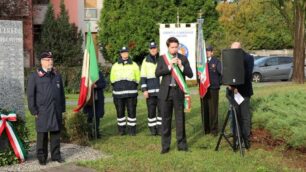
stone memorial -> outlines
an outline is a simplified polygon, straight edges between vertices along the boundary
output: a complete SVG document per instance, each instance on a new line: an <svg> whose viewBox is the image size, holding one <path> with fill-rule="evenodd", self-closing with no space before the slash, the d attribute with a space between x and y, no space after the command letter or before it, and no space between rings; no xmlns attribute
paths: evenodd
<svg viewBox="0 0 306 172"><path fill-rule="evenodd" d="M22 21L0 20L0 108L6 110L15 112L21 119L25 120L24 105L24 64L23 41L23 25ZM8 146L9 143L7 139L5 133L0 136L0 150Z"/></svg>

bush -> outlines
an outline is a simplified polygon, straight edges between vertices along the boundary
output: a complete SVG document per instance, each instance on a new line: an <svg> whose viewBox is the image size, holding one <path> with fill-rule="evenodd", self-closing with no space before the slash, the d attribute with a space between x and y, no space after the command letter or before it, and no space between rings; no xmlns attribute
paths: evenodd
<svg viewBox="0 0 306 172"><path fill-rule="evenodd" d="M28 152L30 145L29 147L28 134L28 130L25 126L25 122L20 118L19 118L17 114L17 120L16 122L12 122L10 123L14 126L13 127L21 141L23 145L26 152ZM19 161L15 155L15 154L10 145L9 148L5 150L1 150L0 153L0 166L10 165L19 163ZM0 112L3 114L7 114L10 113L6 110L4 110L0 109ZM2 136L7 137L5 131L3 131Z"/></svg>
<svg viewBox="0 0 306 172"><path fill-rule="evenodd" d="M306 114L304 111L306 107L306 94L300 91L289 91L285 93L275 93L267 97L259 97L255 99L252 103L253 115L253 122L256 128L264 128L271 132L274 138L279 139L284 139L288 146L296 148L302 147L306 147L306 135L304 131L306 130L306 123L305 125Z"/></svg>
<svg viewBox="0 0 306 172"><path fill-rule="evenodd" d="M64 142L74 143L80 145L84 145L84 146L89 144L88 135L88 129L87 118L86 114L79 112L80 113L76 113L69 111L64 116L63 122L64 126L61 132L62 140Z"/></svg>

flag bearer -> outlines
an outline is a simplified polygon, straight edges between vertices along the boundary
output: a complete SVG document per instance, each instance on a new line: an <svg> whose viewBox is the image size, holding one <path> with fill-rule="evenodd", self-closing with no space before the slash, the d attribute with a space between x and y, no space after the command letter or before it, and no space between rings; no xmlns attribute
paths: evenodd
<svg viewBox="0 0 306 172"><path fill-rule="evenodd" d="M125 135L127 131L129 135L136 136L136 111L138 91L137 89L140 78L140 73L138 65L130 59L129 55L129 51L127 47L122 47L120 51L120 56L117 61L112 67L110 76L110 80L113 87L113 93L114 103L116 108L117 114L117 118L118 130L120 135ZM126 119L125 112L126 107L127 109L128 116Z"/></svg>
<svg viewBox="0 0 306 172"><path fill-rule="evenodd" d="M219 97L219 93L221 82L221 63L217 58L213 57L213 47L209 45L206 48L207 59L209 75L210 85L208 88L207 92L201 102L203 105L204 109L204 113L202 113L202 120L204 120L204 128L205 134L211 134L215 136L217 136L218 132L218 111Z"/></svg>

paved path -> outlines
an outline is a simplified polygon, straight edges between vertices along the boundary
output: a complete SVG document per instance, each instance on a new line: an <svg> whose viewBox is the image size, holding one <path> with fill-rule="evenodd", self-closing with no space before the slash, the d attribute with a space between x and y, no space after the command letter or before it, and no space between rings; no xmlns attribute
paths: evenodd
<svg viewBox="0 0 306 172"><path fill-rule="evenodd" d="M9 166L0 167L0 171L2 172L9 171L23 171L21 172L32 171L59 172L73 171L74 172L93 172L94 170L89 168L77 166L76 163L77 161L86 160L94 160L103 158L107 158L108 156L99 151L87 146L81 146L73 144L66 144L62 143L61 146L61 152L62 156L65 160L65 163L60 163L51 161L50 158L50 154L49 152L49 157L47 163L47 165L43 166L39 165L35 155L36 151L36 145L32 144L30 148L27 160L23 163Z"/></svg>
<svg viewBox="0 0 306 172"><path fill-rule="evenodd" d="M39 171L46 172L70 172L68 171L73 172L93 172L97 171L89 168L78 166L76 164L72 163L69 163L61 166L44 169Z"/></svg>

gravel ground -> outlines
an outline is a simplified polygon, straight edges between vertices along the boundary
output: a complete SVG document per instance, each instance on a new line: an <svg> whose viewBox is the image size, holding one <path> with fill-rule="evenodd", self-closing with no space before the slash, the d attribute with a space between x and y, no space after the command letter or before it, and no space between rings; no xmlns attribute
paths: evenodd
<svg viewBox="0 0 306 172"><path fill-rule="evenodd" d="M39 165L39 164L36 157L36 144L31 145L28 156L27 160L23 163L10 166L8 166L0 167L0 172L7 171L49 171L48 169L52 170L54 167L58 167L59 171L63 171L61 170L60 170L60 166L65 166L65 167L69 166L69 165L81 160L94 160L103 158L107 157L103 153L90 147L76 145L74 144L67 144L61 143L61 154L64 159L65 159L65 163L60 163L51 161L50 156L50 152L49 150L49 155L47 163L47 165L43 166ZM75 172L79 170L74 171Z"/></svg>

